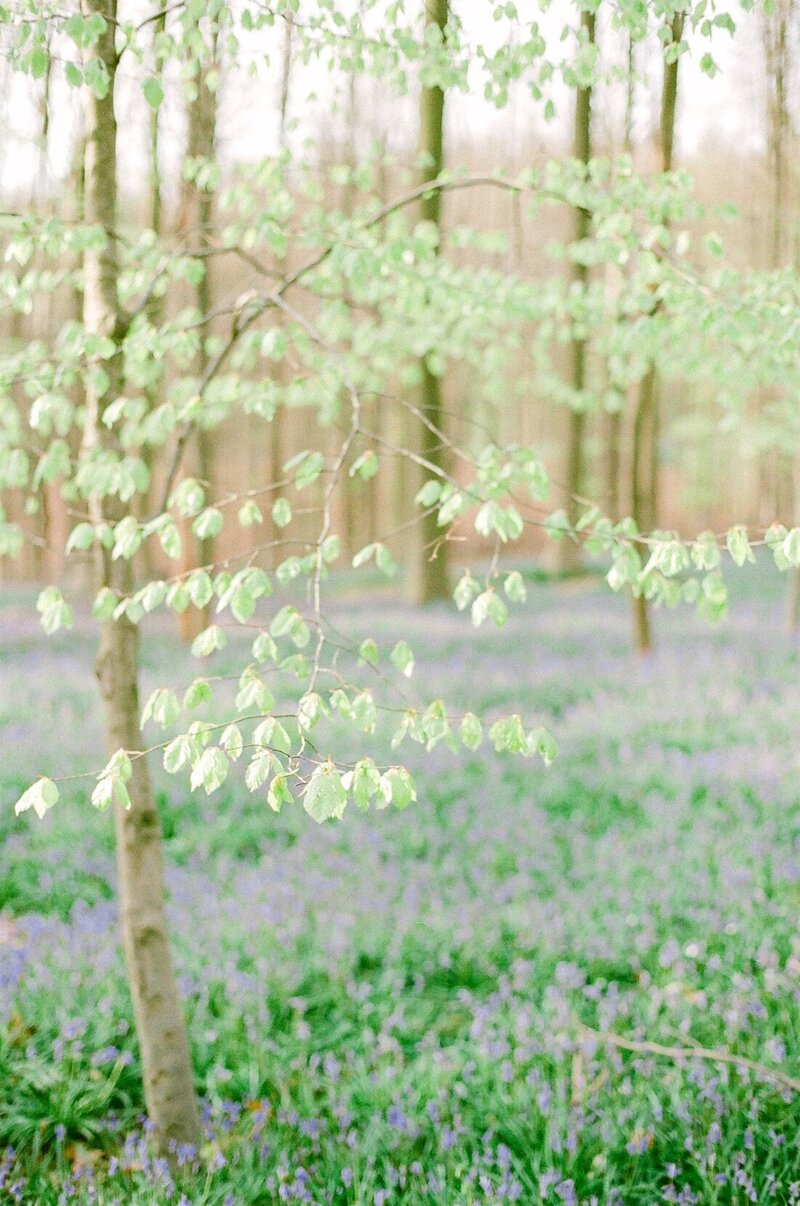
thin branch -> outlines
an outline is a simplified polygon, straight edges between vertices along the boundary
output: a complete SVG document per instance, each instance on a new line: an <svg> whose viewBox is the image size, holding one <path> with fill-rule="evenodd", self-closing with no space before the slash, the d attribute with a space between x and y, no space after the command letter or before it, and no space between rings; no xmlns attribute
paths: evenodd
<svg viewBox="0 0 800 1206"><path fill-rule="evenodd" d="M666 1046L655 1042L631 1039L608 1032L603 1032L581 1025L581 1032L605 1044L638 1054L652 1054L675 1061L698 1059L745 1068L764 1078L769 1079L796 1093L800 1093L800 1079L795 1079L783 1073L744 1056L739 1056L728 1051L695 1046L690 1047Z"/></svg>

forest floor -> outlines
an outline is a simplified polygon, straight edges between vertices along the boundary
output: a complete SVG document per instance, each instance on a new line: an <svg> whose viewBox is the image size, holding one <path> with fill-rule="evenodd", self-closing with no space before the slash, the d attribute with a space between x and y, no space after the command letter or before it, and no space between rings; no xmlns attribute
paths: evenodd
<svg viewBox="0 0 800 1206"><path fill-rule="evenodd" d="M117 930L111 817L92 810L85 779L64 783L62 800L43 822L13 815L13 801L35 775L86 772L102 764L90 628L46 639L38 629L30 591L0 594L0 1202L408 1204L537 1203L800 1203L800 1087L783 1078L800 1077L800 643L785 635L779 577L756 570L739 577L729 622L712 630L685 611L655 614L658 651L645 663L630 654L627 604L602 586L533 588L504 631L472 630L467 619L445 608L414 614L385 597L358 598L358 627L381 642L406 637L418 655L413 689L488 713L518 711L553 730L561 750L553 766L498 755L400 747L418 780L419 802L403 813L349 811L342 822L317 826L297 807L275 815L233 779L214 795L190 798L182 782L157 774L167 845L171 922L209 1142L199 1153L182 1152L177 1173L148 1154L135 1045ZM164 629L146 637L146 682L191 682L197 666ZM679 1054L675 1049L716 1049L762 1067ZM356 619L344 599L333 617L346 630ZM235 665L233 640L211 672ZM595 1033L646 1045L632 1051Z"/></svg>

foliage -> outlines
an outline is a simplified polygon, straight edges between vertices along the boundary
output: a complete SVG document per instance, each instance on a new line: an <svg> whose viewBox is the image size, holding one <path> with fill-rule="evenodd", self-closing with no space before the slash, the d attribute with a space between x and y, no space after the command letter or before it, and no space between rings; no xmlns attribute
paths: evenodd
<svg viewBox="0 0 800 1206"><path fill-rule="evenodd" d="M192 1005L192 1038L206 1111L207 1147L172 1173L150 1155L138 1121L141 1092L112 904L82 900L91 876L114 882L109 818L92 818L80 781L66 787L70 802L34 827L5 816L3 858L38 878L38 907L12 899L0 954L4 1009L0 1068L0 1145L17 1149L5 1158L3 1192L55 1204L64 1184L80 1203L97 1187L108 1200L222 1202L306 1201L412 1203L507 1201L732 1202L748 1194L790 1202L798 1198L797 1096L758 1076L710 1062L629 1055L582 1036L578 1025L687 1048L697 1043L751 1057L768 1068L795 1076L797 837L794 711L798 660L769 622L780 582L762 566L746 571L749 598L739 598L730 623L714 632L669 615L655 666L639 667L628 653L625 608L599 585L583 594L529 585L529 605L502 634L481 630L475 644L454 618L417 616L377 599L366 605L373 629L386 644L401 633L414 639L427 691L464 690L488 656L494 670L480 682L477 703L488 712L514 698L552 727L566 754L542 777L506 755L458 760L445 749L410 754L421 799L413 814L372 813L317 828L290 809L275 817L238 787L188 799L177 780L161 776L179 973ZM0 674L4 699L19 682L17 768L3 762L3 799L36 764L36 725L62 721L70 757L96 744L90 672L73 670L92 641L84 619L67 647L24 648L31 626L6 616ZM179 680L191 667L162 626L152 634L153 659ZM355 626L350 596L332 609L337 624Z"/></svg>

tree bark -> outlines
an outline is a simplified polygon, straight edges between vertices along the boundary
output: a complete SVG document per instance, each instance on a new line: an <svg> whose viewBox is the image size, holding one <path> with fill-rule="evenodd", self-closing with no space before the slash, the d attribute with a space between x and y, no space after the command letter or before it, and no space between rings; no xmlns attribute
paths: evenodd
<svg viewBox="0 0 800 1206"><path fill-rule="evenodd" d="M767 71L768 87L771 86L768 99L768 154L772 179L772 219L770 237L770 267L777 270L786 262L785 235L787 203L787 152L792 132L792 120L789 105L789 74L791 62L791 52L789 44L789 29L795 17L796 0L778 0L773 13L762 13L762 33ZM800 570L792 568L788 571L787 594L787 622L790 631L796 631L800 624ZM795 522L800 510L800 453L796 453L792 479L793 506Z"/></svg>
<svg viewBox="0 0 800 1206"><path fill-rule="evenodd" d="M447 548L434 512L423 516L411 530L414 534L414 544L411 550L408 579L409 600L417 604L425 604L450 597ZM418 424L417 452L427 463L442 469L446 466L442 437L444 417L441 380L430 371L427 361L423 359L418 404L421 417ZM419 155L421 162L421 183L432 180L441 174L444 164L444 94L442 88L424 86L421 92L419 112ZM420 203L420 218L435 225L441 238L441 195L438 190L424 196ZM429 0L426 5L427 23L444 30L448 17L448 0ZM431 478L431 472L422 468L416 478L418 487Z"/></svg>
<svg viewBox="0 0 800 1206"><path fill-rule="evenodd" d="M574 338L571 345L570 383L574 396L570 409L568 421L563 487L564 507L572 527L576 526L580 513L579 497L584 475L584 451L586 432L586 413L581 396L586 388L587 378L587 344L584 338ZM585 166L590 161L592 150L591 134L592 88L577 88L576 96L573 155ZM556 545L556 566L560 573L574 573L580 568L581 556L580 546L570 538L565 538ZM588 238L590 231L590 213L580 205L573 209L573 239L576 244ZM571 278L577 289L584 292L589 280L588 265L573 261ZM580 19L589 43L594 43L596 35L596 14L584 10Z"/></svg>
<svg viewBox="0 0 800 1206"><path fill-rule="evenodd" d="M166 917L160 826L145 756L135 757L129 785L131 809L116 808L115 816L122 928L143 1070L145 1101L159 1148L167 1153L171 1142L197 1144L201 1136L186 1030L170 955ZM90 88L85 91L85 220L108 231L106 247L85 252L84 322L87 330L120 341L125 326L117 291L118 268L115 236L117 191L116 144L117 131L114 107L116 0L83 0L84 15L100 14L107 23L94 52L102 57L111 79L107 96L98 98ZM97 665L109 757L120 748L135 753L143 748L139 726L138 669L138 629L125 618L102 622ZM101 450L119 455L115 437L102 422L102 408L123 390L121 356L105 361L111 384L102 396L88 389L82 456L89 457ZM132 565L125 559L112 560L107 549L98 549L95 585L128 594L133 586ZM94 521L117 522L126 512L119 499L92 497L89 502Z"/></svg>
<svg viewBox="0 0 800 1206"><path fill-rule="evenodd" d="M641 533L649 533L657 526L659 512L658 485L658 445L660 418L658 402L658 378L655 364L650 364L640 383L634 415L632 457L632 514ZM675 119L677 102L679 58L664 64L658 143L659 167L662 172L670 172L673 162ZM652 652L653 642L649 603L643 594L632 598L635 649L641 656ZM679 42L683 36L684 13L674 14L671 30L673 43Z"/></svg>
<svg viewBox="0 0 800 1206"><path fill-rule="evenodd" d="M610 518L616 522L621 516L622 499L621 495L623 415L622 409L607 412L605 438L605 504ZM635 43L633 37L628 36L626 94L623 133L623 151L633 158L633 123L636 94L636 75Z"/></svg>
<svg viewBox="0 0 800 1206"><path fill-rule="evenodd" d="M207 87L208 70L201 68L197 80L197 93L189 105L186 157L190 159L213 158L216 142L216 93ZM179 231L184 235L191 235L201 247L207 240L213 216L213 193L197 187L193 181L183 180L180 202ZM195 428L185 460L185 469L209 486L213 478L213 457L209 433L198 423ZM191 524L187 521L181 526L182 546L181 569L183 573L202 565L210 564L213 559L213 541L199 540L191 532ZM179 633L184 641L190 642L209 624L209 609L190 606L178 614ZM195 302L201 317L210 313L212 301L211 258L205 261L206 271L195 287ZM201 341L194 368L196 376L201 380L208 363L204 342L205 333L201 328Z"/></svg>

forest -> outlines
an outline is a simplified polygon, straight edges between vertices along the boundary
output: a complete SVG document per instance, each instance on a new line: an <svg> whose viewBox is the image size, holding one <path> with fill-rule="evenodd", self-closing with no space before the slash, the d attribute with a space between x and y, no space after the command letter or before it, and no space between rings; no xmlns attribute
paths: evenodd
<svg viewBox="0 0 800 1206"><path fill-rule="evenodd" d="M415 1206L800 1203L800 768L796 740L800 701L800 4L794 0L13 0L0 4L0 767L0 1203Z"/></svg>

